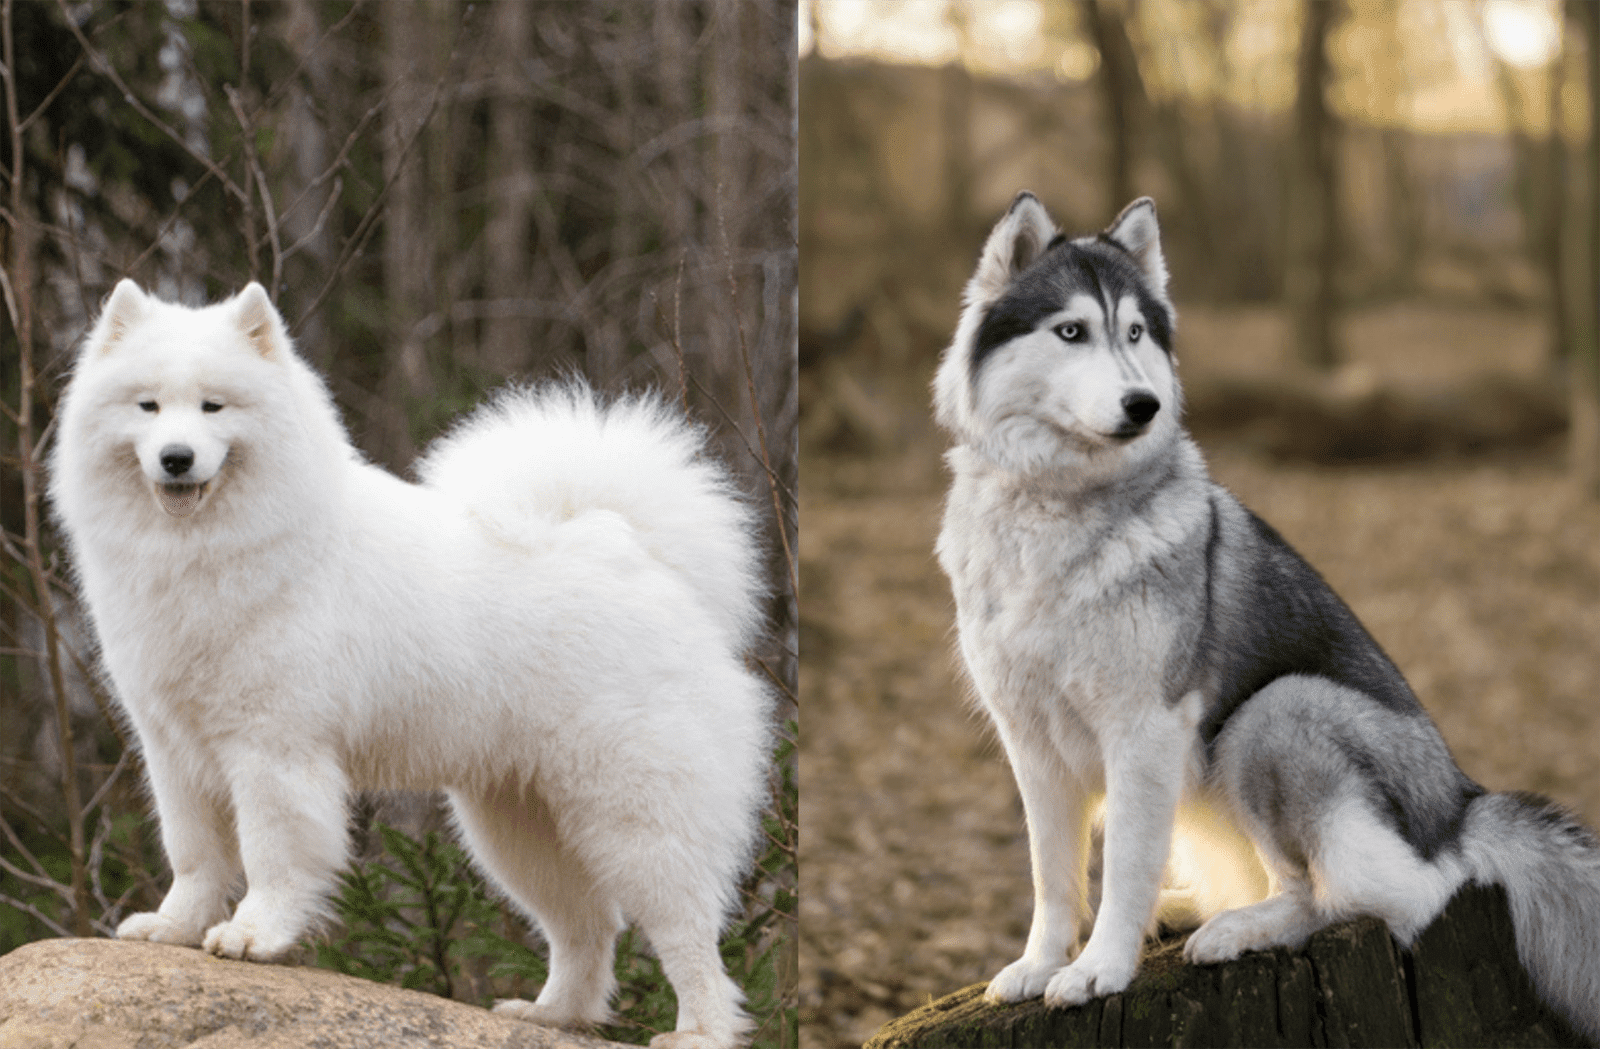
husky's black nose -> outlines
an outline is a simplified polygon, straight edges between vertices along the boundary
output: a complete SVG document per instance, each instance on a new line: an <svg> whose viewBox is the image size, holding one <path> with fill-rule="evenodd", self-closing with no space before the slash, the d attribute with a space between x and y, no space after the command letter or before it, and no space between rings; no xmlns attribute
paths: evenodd
<svg viewBox="0 0 1600 1049"><path fill-rule="evenodd" d="M172 444L163 448L159 455L159 460L164 470L170 475L176 477L181 475L188 471L193 464L195 457L192 449L187 446L176 444Z"/></svg>
<svg viewBox="0 0 1600 1049"><path fill-rule="evenodd" d="M1132 424L1142 426L1146 424L1156 415L1160 408L1160 402L1151 392L1138 390L1126 394L1121 402L1124 413Z"/></svg>

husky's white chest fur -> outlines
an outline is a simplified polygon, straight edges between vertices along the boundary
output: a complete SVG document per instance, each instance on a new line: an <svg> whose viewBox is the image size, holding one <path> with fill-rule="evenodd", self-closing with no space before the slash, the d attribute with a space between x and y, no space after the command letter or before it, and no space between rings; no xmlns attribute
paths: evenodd
<svg viewBox="0 0 1600 1049"><path fill-rule="evenodd" d="M947 458L955 474L936 551L952 582L963 654L991 716L1043 727L1081 774L1097 779L1105 735L1140 717L1145 706L1165 702L1171 652L1179 645L1182 619L1172 614L1173 586L1191 571L1196 530L1209 526L1191 491L1166 492L1143 503L1091 493L1055 491L990 464L969 449L957 448Z"/></svg>

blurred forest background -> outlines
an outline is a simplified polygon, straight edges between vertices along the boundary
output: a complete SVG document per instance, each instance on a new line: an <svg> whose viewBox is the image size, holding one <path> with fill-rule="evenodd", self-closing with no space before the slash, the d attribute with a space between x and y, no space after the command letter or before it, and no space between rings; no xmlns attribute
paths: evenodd
<svg viewBox="0 0 1600 1049"><path fill-rule="evenodd" d="M202 305L257 279L269 289L304 353L327 377L358 448L401 475L425 443L496 384L580 373L605 390L660 386L705 423L764 517L772 591L770 641L752 656L786 695L780 755L791 753L796 722L797 334L796 9L784 0L527 2L166 0L149 3L3 0L0 141L0 402L0 526L0 952L47 934L106 935L126 913L157 904L167 875L142 796L137 757L113 714L42 497L53 407L80 339L112 284L128 275L162 297ZM775 770L767 855L747 886L747 910L725 950L761 1015L763 1044L793 1044L795 785L791 755ZM505 945L537 942L507 909L466 908L454 927L427 930L368 972L473 1000L518 992L484 957L447 952L447 941L491 930ZM362 802L357 851L368 859L386 851L374 818L416 836L426 855L393 838L386 869L470 880L426 835L441 824L434 799L392 797ZM417 924L416 908L389 907L368 931L380 939ZM637 1020L612 1036L647 1039L651 1020Z"/></svg>
<svg viewBox="0 0 1600 1049"><path fill-rule="evenodd" d="M807 0L801 10L802 686L810 717L802 745L802 1045L857 1045L887 1019L992 974L1021 953L1032 908L1026 838L1012 777L981 718L969 708L954 653L951 596L932 556L946 479L938 458L948 442L929 420L928 385L984 237L1019 189L1034 190L1069 234L1101 230L1133 196L1155 196L1180 314L1175 346L1188 396L1187 418L1219 479L1286 535L1346 598L1411 680L1468 773L1493 789L1538 789L1600 823L1600 386L1595 365L1600 251L1596 125L1600 4L1554 0L865 0Z"/></svg>

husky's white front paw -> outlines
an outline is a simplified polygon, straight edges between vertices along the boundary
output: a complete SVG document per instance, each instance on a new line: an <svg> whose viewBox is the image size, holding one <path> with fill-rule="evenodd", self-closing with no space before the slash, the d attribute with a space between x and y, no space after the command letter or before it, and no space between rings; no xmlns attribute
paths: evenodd
<svg viewBox="0 0 1600 1049"><path fill-rule="evenodd" d="M212 954L227 958L256 961L272 961L280 958L295 946L296 938L281 931L247 920L236 919L218 924L207 931L202 944L203 949Z"/></svg>
<svg viewBox="0 0 1600 1049"><path fill-rule="evenodd" d="M118 939L129 940L138 940L187 946L200 946L204 930L191 927L155 912L141 912L128 917L118 925L115 934Z"/></svg>
<svg viewBox="0 0 1600 1049"><path fill-rule="evenodd" d="M1221 912L1215 915L1190 936L1184 948L1184 959L1193 964L1213 964L1232 961L1247 951L1269 945L1271 934L1249 907Z"/></svg>
<svg viewBox="0 0 1600 1049"><path fill-rule="evenodd" d="M985 999L991 1003L1009 1003L1037 997L1043 993L1051 978L1062 966L1058 963L1037 959L1030 959L1027 955L1007 966L990 981L985 992Z"/></svg>
<svg viewBox="0 0 1600 1049"><path fill-rule="evenodd" d="M1060 1007L1078 1006L1096 997L1122 992L1131 981L1137 969L1137 957L1125 962L1114 960L1097 959L1086 952L1075 961L1054 974L1044 991L1044 999L1047 1006Z"/></svg>

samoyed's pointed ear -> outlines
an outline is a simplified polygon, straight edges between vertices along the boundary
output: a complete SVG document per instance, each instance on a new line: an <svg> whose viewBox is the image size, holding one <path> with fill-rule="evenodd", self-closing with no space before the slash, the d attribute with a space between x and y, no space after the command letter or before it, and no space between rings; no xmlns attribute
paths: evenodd
<svg viewBox="0 0 1600 1049"><path fill-rule="evenodd" d="M1149 197L1141 197L1126 206L1113 223L1103 232L1101 236L1127 251L1139 265L1151 285L1163 299L1168 298L1168 272L1160 244L1160 233L1154 201Z"/></svg>
<svg viewBox="0 0 1600 1049"><path fill-rule="evenodd" d="M252 281L235 297L237 326L261 356L271 359L279 357L288 347L288 335L280 316L264 289L259 283Z"/></svg>
<svg viewBox="0 0 1600 1049"><path fill-rule="evenodd" d="M1038 198L1024 190L1015 199L1009 210L994 228L984 246L977 269L967 289L967 304L992 302L997 299L1015 276L1034 262L1045 250L1058 231Z"/></svg>
<svg viewBox="0 0 1600 1049"><path fill-rule="evenodd" d="M118 282L107 299L90 337L96 351L103 354L109 352L117 346L129 330L138 324L146 312L148 301L144 293L132 279L124 278Z"/></svg>

